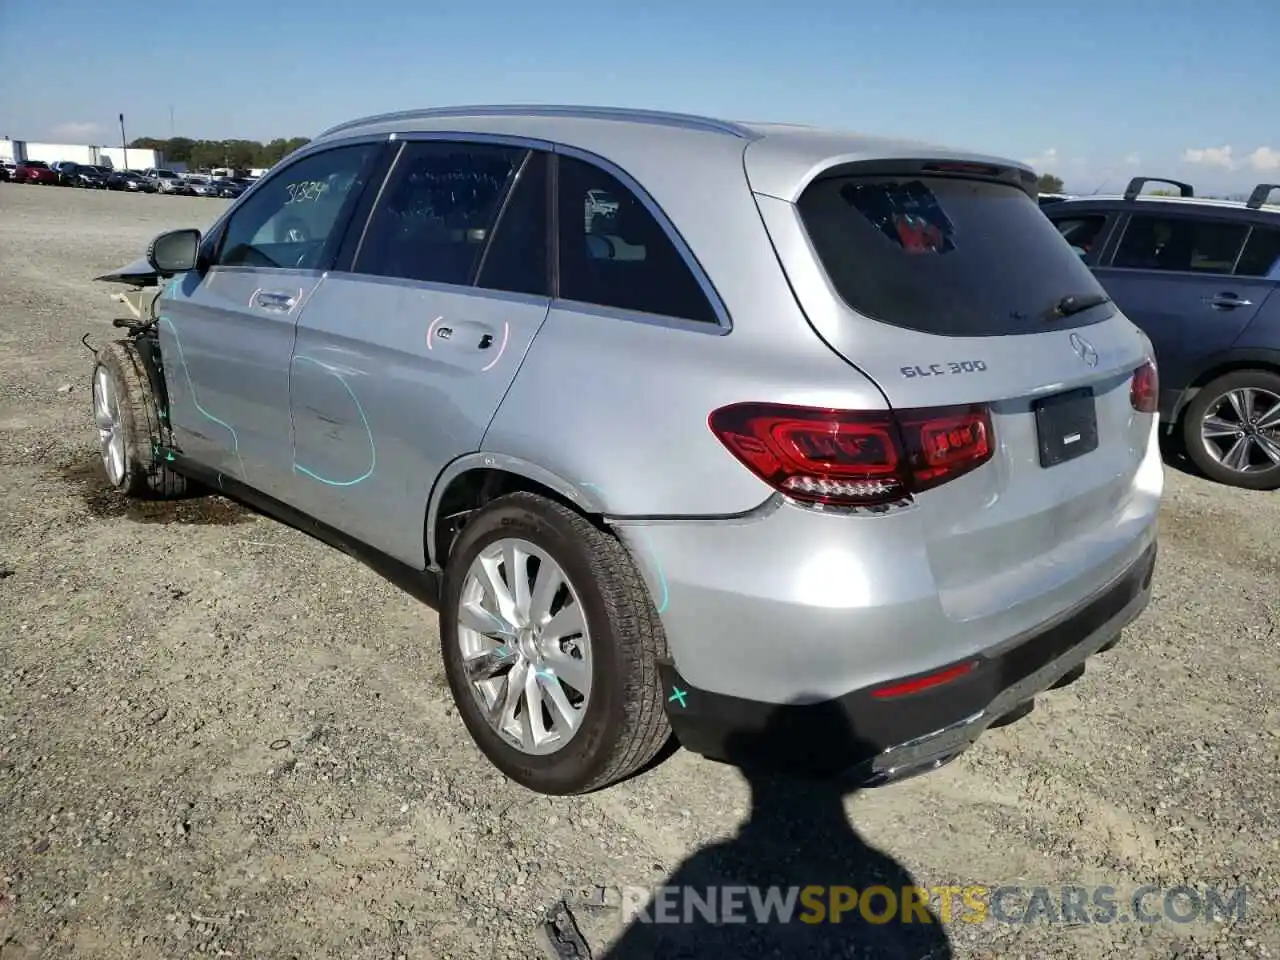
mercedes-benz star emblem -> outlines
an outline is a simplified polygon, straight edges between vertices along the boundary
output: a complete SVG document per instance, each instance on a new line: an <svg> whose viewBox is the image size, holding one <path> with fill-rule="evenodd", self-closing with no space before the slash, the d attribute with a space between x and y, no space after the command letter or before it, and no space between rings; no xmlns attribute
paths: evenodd
<svg viewBox="0 0 1280 960"><path fill-rule="evenodd" d="M1070 334L1070 342L1073 349L1080 358L1090 367L1095 367L1098 362L1098 355L1097 351L1092 344L1076 333Z"/></svg>

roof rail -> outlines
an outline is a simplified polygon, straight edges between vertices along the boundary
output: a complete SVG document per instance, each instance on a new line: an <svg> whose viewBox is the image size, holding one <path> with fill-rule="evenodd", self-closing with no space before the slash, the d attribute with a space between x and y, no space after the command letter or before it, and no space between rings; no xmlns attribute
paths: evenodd
<svg viewBox="0 0 1280 960"><path fill-rule="evenodd" d="M1189 184L1174 180L1158 178L1148 178L1136 177L1130 181L1124 193L1124 200L1132 200L1139 196L1145 184L1150 183L1162 183L1177 187L1182 197L1187 198L1194 197L1194 188Z"/></svg>
<svg viewBox="0 0 1280 960"><path fill-rule="evenodd" d="M1272 192L1280 189L1280 184L1274 184L1260 183L1254 189L1246 202L1246 207L1250 209L1260 209L1267 201Z"/></svg>
<svg viewBox="0 0 1280 960"><path fill-rule="evenodd" d="M508 116L574 118L642 122L724 134L748 140L759 139L760 134L741 124L697 115L637 109L596 106L550 105L482 105L430 108L400 111L351 120L326 129L316 139L370 124L423 119Z"/></svg>

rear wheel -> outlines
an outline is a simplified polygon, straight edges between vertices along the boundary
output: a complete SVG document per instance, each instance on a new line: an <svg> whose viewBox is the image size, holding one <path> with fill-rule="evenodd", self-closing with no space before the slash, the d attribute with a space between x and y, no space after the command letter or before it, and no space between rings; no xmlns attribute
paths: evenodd
<svg viewBox="0 0 1280 960"><path fill-rule="evenodd" d="M455 702L472 738L496 767L521 785L546 795L583 794L623 779L651 761L670 736L655 661L666 652L665 636L644 582L622 543L568 508L532 493L515 493L494 500L477 513L461 532L447 562L441 608L441 634L444 665Z"/></svg>
<svg viewBox="0 0 1280 960"><path fill-rule="evenodd" d="M187 493L187 480L168 466L162 449L163 431L159 408L142 358L134 344L128 341L118 341L99 349L92 382L94 416L104 470L111 485L126 495L176 497Z"/></svg>
<svg viewBox="0 0 1280 960"><path fill-rule="evenodd" d="M1222 376L1203 387L1188 406L1183 422L1183 436L1188 456L1211 479L1228 485L1255 490L1280 489L1280 375L1264 370L1240 370Z"/></svg>

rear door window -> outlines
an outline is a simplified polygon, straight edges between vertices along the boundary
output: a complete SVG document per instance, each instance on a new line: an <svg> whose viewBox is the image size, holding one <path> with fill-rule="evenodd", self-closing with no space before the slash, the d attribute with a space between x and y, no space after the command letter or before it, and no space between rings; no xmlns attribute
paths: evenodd
<svg viewBox="0 0 1280 960"><path fill-rule="evenodd" d="M818 180L807 189L796 205L816 252L838 294L854 311L894 326L946 336L993 336L1044 331L1046 318L1064 296L1105 295L1094 275L1029 195L1011 185L983 180L930 176L837 176ZM1077 326L1106 319L1115 311L1106 304L1072 316L1064 325Z"/></svg>
<svg viewBox="0 0 1280 960"><path fill-rule="evenodd" d="M1230 275L1233 271L1249 231L1249 225L1203 218L1139 214L1130 217L1111 265L1122 268Z"/></svg>
<svg viewBox="0 0 1280 960"><path fill-rule="evenodd" d="M1257 277L1280 281L1280 228L1269 228L1254 226L1235 269L1236 276Z"/></svg>
<svg viewBox="0 0 1280 960"><path fill-rule="evenodd" d="M1106 222L1106 216L1101 214L1055 218L1053 222L1061 234L1080 257L1085 260L1094 253L1103 228Z"/></svg>
<svg viewBox="0 0 1280 960"><path fill-rule="evenodd" d="M548 245L548 155L540 151L532 151L518 175L516 182L495 226L493 235L479 267L477 285L489 289L543 296L550 296Z"/></svg>
<svg viewBox="0 0 1280 960"><path fill-rule="evenodd" d="M524 148L443 141L407 142L372 214L353 272L417 281L464 285L470 284L504 200L528 152Z"/></svg>

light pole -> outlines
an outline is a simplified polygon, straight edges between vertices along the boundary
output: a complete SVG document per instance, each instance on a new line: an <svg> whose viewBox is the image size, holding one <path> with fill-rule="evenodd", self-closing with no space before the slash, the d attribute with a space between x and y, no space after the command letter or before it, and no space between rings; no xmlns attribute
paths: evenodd
<svg viewBox="0 0 1280 960"><path fill-rule="evenodd" d="M124 117L123 113L119 113L119 117L120 129L122 141L122 148L123 160L122 158L123 169L128 170L129 168L127 157L127 139L125 134Z"/></svg>

